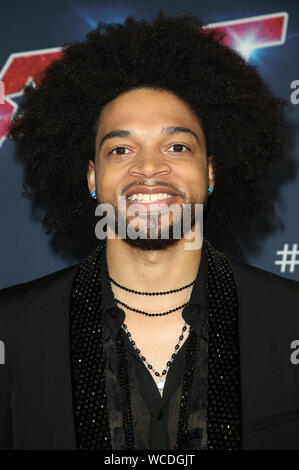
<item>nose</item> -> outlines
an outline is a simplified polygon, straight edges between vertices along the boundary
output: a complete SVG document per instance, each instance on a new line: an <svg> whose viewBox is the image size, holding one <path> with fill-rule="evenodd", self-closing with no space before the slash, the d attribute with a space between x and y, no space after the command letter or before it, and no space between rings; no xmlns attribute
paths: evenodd
<svg viewBox="0 0 299 470"><path fill-rule="evenodd" d="M132 176L141 175L149 178L155 175L159 174L167 174L171 172L171 168L168 162L166 162L163 156L156 152L147 150L148 151L140 152L134 162L130 167L129 172Z"/></svg>

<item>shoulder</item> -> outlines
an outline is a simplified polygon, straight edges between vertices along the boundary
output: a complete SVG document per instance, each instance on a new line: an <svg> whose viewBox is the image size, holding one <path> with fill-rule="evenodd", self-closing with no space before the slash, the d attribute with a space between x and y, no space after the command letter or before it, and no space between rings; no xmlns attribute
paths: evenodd
<svg viewBox="0 0 299 470"><path fill-rule="evenodd" d="M22 313L33 311L36 309L42 310L48 304L55 306L55 302L62 296L71 294L70 293L74 278L78 268L79 264L75 264L66 268L53 272L33 280L4 288L0 290L0 324L3 328L7 322L11 323L15 317Z"/></svg>
<svg viewBox="0 0 299 470"><path fill-rule="evenodd" d="M235 259L229 258L230 263L233 269L237 283L241 285L248 283L252 284L256 289L260 290L267 289L276 287L280 290L284 291L288 293L293 293L298 296L299 294L299 282L295 280L289 279L284 277L265 270L258 267L247 264L239 261Z"/></svg>
<svg viewBox="0 0 299 470"><path fill-rule="evenodd" d="M3 305L12 301L23 301L30 298L33 293L35 294L38 292L45 292L50 289L52 289L67 281L71 277L74 275L78 268L79 264L74 264L74 265L61 269L38 278L22 283L17 284L4 288L0 290L0 303Z"/></svg>
<svg viewBox="0 0 299 470"><path fill-rule="evenodd" d="M278 275L254 266L234 260L230 259L229 260L233 270L236 283L239 302L241 309L241 313L246 311L246 316L260 321L263 318L273 322L276 318L281 325L281 321L288 322L291 326L299 325L299 314L298 310L299 298L299 282Z"/></svg>
<svg viewBox="0 0 299 470"><path fill-rule="evenodd" d="M240 352L240 363L243 411L245 435L246 439L252 436L253 440L261 438L261 430L280 422L281 417L293 416L298 408L298 389L299 383L297 360L297 346L299 326L299 282L278 275L254 266L229 259L233 269L237 287ZM251 432L256 429L256 435Z"/></svg>

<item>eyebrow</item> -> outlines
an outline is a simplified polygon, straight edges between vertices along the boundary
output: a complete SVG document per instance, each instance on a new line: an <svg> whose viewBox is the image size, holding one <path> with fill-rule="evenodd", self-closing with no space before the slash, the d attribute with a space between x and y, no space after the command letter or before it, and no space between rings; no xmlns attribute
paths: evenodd
<svg viewBox="0 0 299 470"><path fill-rule="evenodd" d="M179 126L169 126L171 127L162 128L161 131L161 135L175 135L183 133L186 134L193 136L193 137L197 142L200 146L200 140L195 132L188 128ZM136 134L135 133L128 130L113 130L106 134L101 140L98 149L98 151L100 151L104 143L109 140L114 138L118 138L136 136Z"/></svg>

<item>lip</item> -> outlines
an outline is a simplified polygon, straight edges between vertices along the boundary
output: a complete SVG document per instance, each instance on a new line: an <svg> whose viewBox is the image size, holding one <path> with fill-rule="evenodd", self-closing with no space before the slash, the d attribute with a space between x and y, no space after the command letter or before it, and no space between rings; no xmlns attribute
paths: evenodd
<svg viewBox="0 0 299 470"><path fill-rule="evenodd" d="M150 194L165 193L169 194L173 196L178 196L178 192L177 194L173 189L167 187L161 186L154 186L150 187L142 186L138 186L133 188L132 188L125 194L126 198L127 198L135 194L141 193L146 194Z"/></svg>
<svg viewBox="0 0 299 470"><path fill-rule="evenodd" d="M177 202L180 197L179 195L174 195L172 197L158 201L152 201L144 203L139 201L131 201L127 200L128 207L134 204L134 208L139 211L141 212L152 211L150 212L157 211L162 211L166 209L168 210L168 206L169 206Z"/></svg>

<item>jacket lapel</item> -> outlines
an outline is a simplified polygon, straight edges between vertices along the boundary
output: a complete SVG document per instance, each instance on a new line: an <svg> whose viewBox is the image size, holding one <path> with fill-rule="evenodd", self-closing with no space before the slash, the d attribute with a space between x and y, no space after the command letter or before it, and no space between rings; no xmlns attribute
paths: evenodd
<svg viewBox="0 0 299 470"><path fill-rule="evenodd" d="M79 267L72 291L70 323L71 321L71 368L77 443L79 449L111 449L111 443L108 419L108 412L105 387L102 329L101 316L100 266L99 262L101 253L105 245L97 248Z"/></svg>

